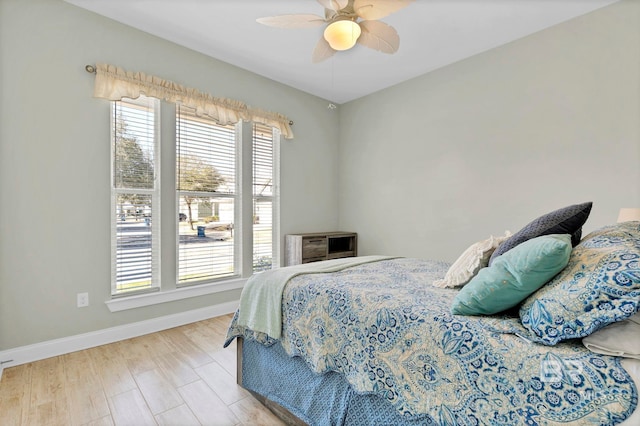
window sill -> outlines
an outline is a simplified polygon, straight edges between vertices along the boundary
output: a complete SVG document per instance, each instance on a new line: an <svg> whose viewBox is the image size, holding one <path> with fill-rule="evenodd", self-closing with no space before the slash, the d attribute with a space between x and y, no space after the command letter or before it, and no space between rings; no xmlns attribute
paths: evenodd
<svg viewBox="0 0 640 426"><path fill-rule="evenodd" d="M241 278L226 281L208 284L204 284L191 287L185 287L169 291L162 291L118 298L107 301L105 303L111 312L115 312L179 300L210 294L236 289L243 288L247 280Z"/></svg>

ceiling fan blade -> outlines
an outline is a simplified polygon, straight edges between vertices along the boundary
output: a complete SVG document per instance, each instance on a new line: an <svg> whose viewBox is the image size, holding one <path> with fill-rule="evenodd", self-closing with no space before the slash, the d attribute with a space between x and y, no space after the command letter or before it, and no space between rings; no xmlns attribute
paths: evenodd
<svg viewBox="0 0 640 426"><path fill-rule="evenodd" d="M327 59L332 56L336 51L330 47L329 43L322 36L314 49L312 56L312 63L318 63Z"/></svg>
<svg viewBox="0 0 640 426"><path fill-rule="evenodd" d="M375 20L383 18L395 12L404 8L415 0L354 0L353 7L356 14L364 20Z"/></svg>
<svg viewBox="0 0 640 426"><path fill-rule="evenodd" d="M328 22L332 20L337 14L337 12L333 10L326 8L325 9L325 21Z"/></svg>
<svg viewBox="0 0 640 426"><path fill-rule="evenodd" d="M350 0L318 0L316 1L326 9L332 10L336 12L344 8L348 5L349 1Z"/></svg>
<svg viewBox="0 0 640 426"><path fill-rule="evenodd" d="M392 27L380 21L372 20L359 22L362 32L357 42L365 46L382 52L391 54L396 52L398 50L400 41L397 31Z"/></svg>
<svg viewBox="0 0 640 426"><path fill-rule="evenodd" d="M320 26L325 24L325 19L321 16L310 14L293 14L289 15L282 15L270 17L265 17L256 19L257 22L268 26L283 28L307 28Z"/></svg>

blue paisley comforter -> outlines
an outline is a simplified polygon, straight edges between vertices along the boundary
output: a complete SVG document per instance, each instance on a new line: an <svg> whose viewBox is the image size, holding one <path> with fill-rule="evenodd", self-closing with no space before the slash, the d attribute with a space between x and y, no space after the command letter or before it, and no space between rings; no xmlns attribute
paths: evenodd
<svg viewBox="0 0 640 426"><path fill-rule="evenodd" d="M531 343L520 337L527 334L517 317L477 317L455 316L450 313L450 303L458 290L435 288L430 283L444 275L449 265L441 262L402 258L367 264L328 274L300 275L289 281L283 293L281 345L289 355L302 357L313 371L320 373L335 371L341 373L357 392L378 394L387 400L402 415L444 425L525 425L552 425L571 422L575 424L616 424L631 415L637 403L637 392L631 379L617 358L590 353L579 341L569 341L552 347ZM235 316L227 335L226 347L236 336L254 340L268 346L276 343L270 336L237 326Z"/></svg>

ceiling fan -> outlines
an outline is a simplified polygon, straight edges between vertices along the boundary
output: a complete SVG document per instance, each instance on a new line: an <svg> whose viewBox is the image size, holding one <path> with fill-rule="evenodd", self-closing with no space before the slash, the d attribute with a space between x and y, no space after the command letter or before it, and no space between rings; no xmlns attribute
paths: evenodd
<svg viewBox="0 0 640 426"><path fill-rule="evenodd" d="M285 28L307 28L327 25L322 36L315 48L312 57L312 62L318 63L332 56L336 51L347 50L353 47L357 43L382 52L390 54L395 53L399 47L399 36L394 28L378 20L387 16L409 5L415 0L316 0L325 10L324 17L312 14L292 14L258 18L256 22L269 26Z"/></svg>

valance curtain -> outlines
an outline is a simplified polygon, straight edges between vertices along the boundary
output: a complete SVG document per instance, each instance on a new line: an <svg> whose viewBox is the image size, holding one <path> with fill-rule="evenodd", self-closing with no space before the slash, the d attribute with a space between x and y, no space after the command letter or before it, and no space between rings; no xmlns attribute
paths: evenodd
<svg viewBox="0 0 640 426"><path fill-rule="evenodd" d="M188 107L193 108L198 116L207 116L215 120L221 125L234 124L241 120L257 122L279 129L282 136L288 139L293 139L293 133L287 117L277 113L249 107L240 101L224 98L218 98L191 88L185 87L174 82L140 72L131 72L115 66L106 64L97 64L94 92L94 96L110 100L120 100L124 97L134 99L138 98L140 94L161 99Z"/></svg>

